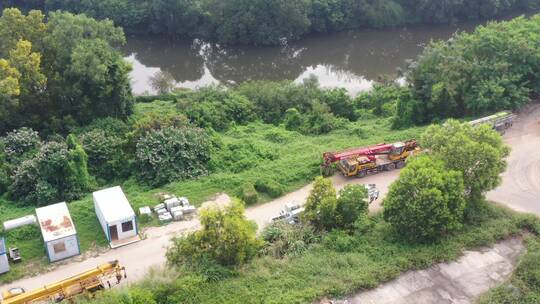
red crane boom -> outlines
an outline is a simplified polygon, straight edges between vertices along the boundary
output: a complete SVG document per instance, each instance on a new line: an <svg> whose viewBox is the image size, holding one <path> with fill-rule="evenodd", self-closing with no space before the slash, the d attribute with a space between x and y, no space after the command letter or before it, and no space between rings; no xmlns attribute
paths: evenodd
<svg viewBox="0 0 540 304"><path fill-rule="evenodd" d="M383 143L375 145L366 147L355 148L347 150L335 152L325 152L323 155L324 165L329 165L335 162L355 156L366 156L370 158L370 159L374 157L378 154L382 154L389 153L393 148L395 144L389 144Z"/></svg>

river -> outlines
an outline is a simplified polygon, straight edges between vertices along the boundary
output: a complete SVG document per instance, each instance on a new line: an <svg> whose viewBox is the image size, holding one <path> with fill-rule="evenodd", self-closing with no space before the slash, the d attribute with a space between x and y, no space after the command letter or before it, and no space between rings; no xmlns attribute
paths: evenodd
<svg viewBox="0 0 540 304"><path fill-rule="evenodd" d="M123 49L126 59L134 65L131 75L134 95L154 93L149 81L149 77L160 71L168 72L175 80L178 87L193 88L215 84L235 84L250 80L294 80L299 82L311 75L317 76L322 87L343 87L353 95L372 86L373 81L382 75L399 76L398 70L405 68L408 59L414 59L430 40L446 40L459 31L470 31L481 22L467 22L453 25L412 26L389 29L373 29L352 31L313 36L281 46L273 47L226 47L197 40L191 41L170 41L162 38L148 37L136 37L128 38L128 43Z"/></svg>

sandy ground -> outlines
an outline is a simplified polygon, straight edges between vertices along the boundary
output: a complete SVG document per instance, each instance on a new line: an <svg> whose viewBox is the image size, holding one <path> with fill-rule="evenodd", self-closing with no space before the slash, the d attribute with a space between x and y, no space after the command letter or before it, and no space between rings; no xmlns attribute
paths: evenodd
<svg viewBox="0 0 540 304"><path fill-rule="evenodd" d="M514 125L505 135L505 140L512 148L512 152L508 160L509 164L507 172L503 176L503 182L501 186L488 194L488 198L519 211L530 212L540 215L540 152L540 106L534 106L523 111ZM47 273L38 276L22 279L7 285L0 286L0 291L11 287L18 286L31 290L68 277L94 267L102 263L118 259L126 267L128 274L127 283L134 282L142 278L150 267L163 265L165 261L165 253L171 237L175 234L198 229L199 223L197 219L188 221L173 223L163 227L150 228L145 231L145 239L137 243L111 250L83 261L70 261ZM296 201L303 204L309 193L312 185L307 185L282 197L267 203L251 207L246 210L246 214L249 219L253 220L261 227L270 222L271 218L277 216L287 202ZM399 171L392 171L369 176L363 179L351 178L345 178L340 175L336 175L332 178L337 190L348 184L376 184L381 193L379 199L371 204L370 208L372 212L380 209L382 199L387 192L389 185L398 177ZM218 195L215 200L221 204L227 202L229 198L225 195Z"/></svg>
<svg viewBox="0 0 540 304"><path fill-rule="evenodd" d="M505 142L513 149L508 159L508 167L506 171L502 176L503 182L498 188L488 193L487 197L491 200L500 203L518 211L533 213L540 216L540 105L535 105L522 110L517 121L512 128L509 129L504 136Z"/></svg>

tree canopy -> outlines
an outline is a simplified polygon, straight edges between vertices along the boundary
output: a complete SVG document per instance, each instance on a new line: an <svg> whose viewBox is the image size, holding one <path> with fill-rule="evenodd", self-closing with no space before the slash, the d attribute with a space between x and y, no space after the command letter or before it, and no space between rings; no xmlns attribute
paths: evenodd
<svg viewBox="0 0 540 304"><path fill-rule="evenodd" d="M431 154L444 161L446 168L461 173L464 181L465 193L467 198L471 203L480 200L486 192L493 189L500 184L501 180L500 174L504 172L507 164L505 159L508 155L510 151L509 147L504 144L500 135L489 126L485 125L477 127L473 127L467 123L460 123L454 120L450 120L442 125L431 125L422 136L421 141L421 146L429 150Z"/></svg>
<svg viewBox="0 0 540 304"><path fill-rule="evenodd" d="M409 240L418 241L432 241L460 227L463 217L466 203L464 197L464 183L460 172L446 169L443 161L429 156L421 156L408 161L408 165L400 173L399 179L391 185L388 193L383 203L383 211L384 219L390 223L400 235Z"/></svg>
<svg viewBox="0 0 540 304"><path fill-rule="evenodd" d="M123 119L132 112L132 98L129 77L130 65L124 61L120 52L116 48L125 42L123 31L113 25L112 21L98 21L85 16L62 12L50 12L46 22L44 15L39 11L31 11L26 15L14 8L4 9L0 21L0 98L0 134L22 126L28 126L46 133L61 132L67 133L69 129L79 124L87 123L96 118L111 116Z"/></svg>
<svg viewBox="0 0 540 304"><path fill-rule="evenodd" d="M449 23L458 20L473 20L493 17L512 10L538 7L538 0L411 0L304 0L294 1L272 0L158 0L152 1L130 0L109 0L105 1L83 0L78 1L66 0L34 0L32 1L3 1L0 5L0 9L16 5L26 10L33 9L43 9L47 11L63 10L75 13L83 13L98 19L110 19L131 33L146 34L162 34L186 38L196 38L211 39L224 43L259 44L279 44L286 40L294 40L310 33L322 33L369 27L383 27L417 23Z"/></svg>

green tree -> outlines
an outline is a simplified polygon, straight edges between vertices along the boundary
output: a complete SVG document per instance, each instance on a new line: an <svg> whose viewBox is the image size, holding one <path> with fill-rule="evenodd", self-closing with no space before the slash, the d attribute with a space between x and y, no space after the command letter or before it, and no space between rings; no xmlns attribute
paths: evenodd
<svg viewBox="0 0 540 304"><path fill-rule="evenodd" d="M244 207L241 202L235 200L231 204L224 207L215 206L202 209L199 216L202 227L202 229L184 236L179 236L173 239L171 247L167 251L167 259L170 264L178 266L186 263L191 264L200 262L202 259L209 258L218 263L225 266L241 265L256 255L261 245L261 241L256 236L256 224L246 219L244 213Z"/></svg>
<svg viewBox="0 0 540 304"><path fill-rule="evenodd" d="M339 196L337 200L336 211L338 226L344 229L352 230L356 221L362 216L368 215L368 209L369 205L368 198L368 192L364 185L347 185L339 191Z"/></svg>
<svg viewBox="0 0 540 304"><path fill-rule="evenodd" d="M500 184L501 180L500 174L504 172L507 164L505 160L509 153L509 147L504 144L500 135L490 127L486 125L477 127L473 127L466 123L460 123L454 120L450 120L443 125L434 125L429 127L423 135L421 139L421 143L422 147L428 149L434 156L444 160L447 169L457 171L461 173L463 177L465 188L465 193L469 202L473 203L481 200L486 192L493 189Z"/></svg>
<svg viewBox="0 0 540 304"><path fill-rule="evenodd" d="M305 210L302 215L302 219L309 222L319 230L330 230L335 227L337 223L336 218L337 199L336 192L331 180L321 177L317 177L313 184L313 188L310 192L305 205Z"/></svg>
<svg viewBox="0 0 540 304"><path fill-rule="evenodd" d="M465 206L463 179L460 172L445 168L444 162L432 156L422 156L410 160L408 165L400 173L399 179L392 184L383 203L383 211L384 219L391 224L394 229L405 238L412 241L433 241L461 227Z"/></svg>
<svg viewBox="0 0 540 304"><path fill-rule="evenodd" d="M30 126L47 134L57 131L67 132L72 127L78 124L86 123L95 118L111 116L124 118L131 113L133 103L129 79L130 66L123 59L117 47L126 42L123 33L109 21L97 21L86 16L57 12L50 13L45 24L43 14L38 11L31 11L26 16L17 9L5 9L0 19L0 37L3 42L0 48L0 116L0 133L23 126Z"/></svg>

